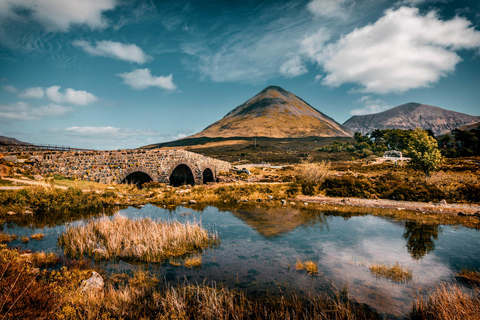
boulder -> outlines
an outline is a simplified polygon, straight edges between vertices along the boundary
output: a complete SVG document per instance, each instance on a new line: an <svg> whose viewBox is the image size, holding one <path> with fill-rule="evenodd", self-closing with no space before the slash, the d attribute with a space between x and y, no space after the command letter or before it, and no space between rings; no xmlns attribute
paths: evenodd
<svg viewBox="0 0 480 320"><path fill-rule="evenodd" d="M189 199L189 204L197 204L197 201L192 199L190 201Z"/></svg>
<svg viewBox="0 0 480 320"><path fill-rule="evenodd" d="M2 162L11 163L15 164L18 163L18 159L16 155L12 155L10 156L4 156L1 160Z"/></svg>
<svg viewBox="0 0 480 320"><path fill-rule="evenodd" d="M82 292L89 291L95 291L103 289L104 285L104 281L103 279L97 272L93 271L92 275L89 279L83 280L80 287Z"/></svg>
<svg viewBox="0 0 480 320"><path fill-rule="evenodd" d="M281 202L282 205L286 205L287 202L285 202L287 201L282 199Z"/></svg>
<svg viewBox="0 0 480 320"><path fill-rule="evenodd" d="M440 205L447 205L447 203L445 199L442 199L441 201L436 204Z"/></svg>
<svg viewBox="0 0 480 320"><path fill-rule="evenodd" d="M275 198L273 196L269 195L267 197L268 200L272 200Z"/></svg>

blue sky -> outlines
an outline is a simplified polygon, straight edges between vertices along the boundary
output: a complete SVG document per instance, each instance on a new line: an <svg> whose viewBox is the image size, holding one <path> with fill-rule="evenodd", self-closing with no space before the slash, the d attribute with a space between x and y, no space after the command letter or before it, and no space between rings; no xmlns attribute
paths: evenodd
<svg viewBox="0 0 480 320"><path fill-rule="evenodd" d="M152 143L172 140L198 132L269 85L278 85L296 94L316 108L342 123L355 114L375 113L408 102L417 102L480 116L480 2L468 0L394 0L223 1L47 0L0 0L0 134L35 143L47 143L99 149L133 148Z"/></svg>

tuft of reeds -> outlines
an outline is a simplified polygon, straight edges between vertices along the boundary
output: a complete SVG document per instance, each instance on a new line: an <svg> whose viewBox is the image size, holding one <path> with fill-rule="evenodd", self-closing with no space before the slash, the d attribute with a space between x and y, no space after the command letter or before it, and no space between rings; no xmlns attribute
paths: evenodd
<svg viewBox="0 0 480 320"><path fill-rule="evenodd" d="M304 270L308 272L310 274L314 275L318 273L318 267L317 262L316 262L312 260L306 260L302 262L301 260L297 260L295 267L296 270Z"/></svg>
<svg viewBox="0 0 480 320"><path fill-rule="evenodd" d="M196 256L189 257L185 259L184 263L185 267L189 268L200 267L202 263L202 256L200 255L194 255Z"/></svg>
<svg viewBox="0 0 480 320"><path fill-rule="evenodd" d="M474 288L473 293L470 293L456 284L452 284L440 283L428 296L418 296L414 303L410 318L416 320L430 319L435 320L452 320L456 319L473 320L480 319L480 292L478 288Z"/></svg>
<svg viewBox="0 0 480 320"><path fill-rule="evenodd" d="M384 264L373 264L368 267L372 274L373 274L377 277L384 277L396 282L406 282L412 280L412 271L408 268L401 266L398 262L394 265Z"/></svg>
<svg viewBox="0 0 480 320"><path fill-rule="evenodd" d="M30 236L31 239L38 240L42 240L44 238L44 234L42 233L36 233L38 234L34 234Z"/></svg>
<svg viewBox="0 0 480 320"><path fill-rule="evenodd" d="M0 243L7 243L13 241L17 238L17 235L11 234L7 234L2 232L1 234L0 232Z"/></svg>
<svg viewBox="0 0 480 320"><path fill-rule="evenodd" d="M462 269L457 275L457 276L475 284L480 284L480 271L478 271L474 269L473 270L467 269Z"/></svg>
<svg viewBox="0 0 480 320"><path fill-rule="evenodd" d="M30 240L31 239L27 236L23 236L22 235L21 240L23 243L28 243Z"/></svg>
<svg viewBox="0 0 480 320"><path fill-rule="evenodd" d="M133 220L117 214L113 219L106 217L90 221L84 225L69 228L59 237L59 243L63 246L65 253L70 256L79 256L86 255L101 259L121 258L132 260L159 262L165 259L197 252L220 243L217 233L209 231L201 226L199 222L185 222L144 219Z"/></svg>

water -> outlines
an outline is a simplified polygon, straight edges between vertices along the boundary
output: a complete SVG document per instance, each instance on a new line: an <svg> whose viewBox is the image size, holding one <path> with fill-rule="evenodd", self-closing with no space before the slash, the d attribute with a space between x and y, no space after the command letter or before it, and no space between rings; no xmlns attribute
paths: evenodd
<svg viewBox="0 0 480 320"><path fill-rule="evenodd" d="M400 222L395 220L367 215L356 215L343 216L339 213L305 209L248 207L226 208L207 207L201 211L180 207L171 210L148 205L141 209L131 207L117 212L130 218L175 219L180 221L191 220L201 221L203 226L216 230L222 242L218 247L205 250L202 255L202 267L197 269L171 266L168 262L153 264L128 263L121 260L95 263L108 272L128 272L142 265L161 279L174 283L186 280L199 283L212 281L246 291L252 296L296 293L300 295L313 295L347 287L351 300L366 304L388 317L401 318L410 312L416 290L432 287L442 281L455 282L455 273L466 267L480 269L480 232L470 228L428 225L407 221ZM32 250L40 250L62 254L62 249L57 246L58 237L67 226L81 224L83 220L75 220L71 222L59 221L57 226L54 222L21 226L10 223L2 226L4 232L19 235L18 239L9 245ZM387 279L375 278L366 267L372 263L385 263L394 264L398 262L413 271L413 280L407 283L395 283ZM313 276L294 270L296 260L311 259L318 262L319 276ZM32 240L25 244L20 241L20 236L28 236L42 231L46 237L40 241Z"/></svg>

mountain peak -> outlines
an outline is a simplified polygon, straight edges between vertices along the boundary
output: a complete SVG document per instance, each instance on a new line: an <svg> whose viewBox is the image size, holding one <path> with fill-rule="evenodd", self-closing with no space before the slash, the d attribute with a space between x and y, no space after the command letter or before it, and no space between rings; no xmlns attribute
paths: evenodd
<svg viewBox="0 0 480 320"><path fill-rule="evenodd" d="M351 132L343 127L332 119L314 108L297 96L278 86L268 86L251 98L228 113L225 117L209 126L201 132L195 135L190 138L205 137L260 137L283 138L294 138L312 136L326 137L339 136L350 136Z"/></svg>
<svg viewBox="0 0 480 320"><path fill-rule="evenodd" d="M365 134L376 129L414 129L418 127L426 130L431 129L436 136L450 131L456 128L471 124L480 121L480 117L466 114L444 109L434 106L414 102L410 102L376 114L361 115L352 117L346 121L343 125L353 131Z"/></svg>

